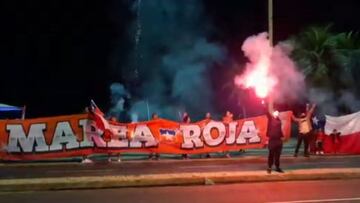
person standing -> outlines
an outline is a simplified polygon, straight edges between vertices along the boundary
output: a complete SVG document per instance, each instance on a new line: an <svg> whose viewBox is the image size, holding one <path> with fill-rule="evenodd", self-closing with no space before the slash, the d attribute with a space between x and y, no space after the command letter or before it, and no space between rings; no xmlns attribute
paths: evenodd
<svg viewBox="0 0 360 203"><path fill-rule="evenodd" d="M157 153L150 152L149 156L149 160L154 159L154 160L158 160L160 159L160 155ZM158 120L159 119L159 115L157 113L153 113L151 117L151 120L154 121Z"/></svg>
<svg viewBox="0 0 360 203"><path fill-rule="evenodd" d="M268 118L268 128L267 135L269 139L268 142L268 164L267 173L269 174L271 173L273 164L275 163L276 171L280 173L284 173L284 172L280 167L280 158L282 151L284 137L282 131L281 125L281 121L279 115L279 111L274 111L272 102L270 102L268 108L267 116Z"/></svg>
<svg viewBox="0 0 360 203"><path fill-rule="evenodd" d="M321 128L317 130L316 135L316 145L315 154L318 155L323 155L324 153L323 144L325 137L325 135L323 129L321 129Z"/></svg>
<svg viewBox="0 0 360 203"><path fill-rule="evenodd" d="M186 112L183 113L182 121L183 123L187 123L187 124L191 123L191 119L188 113ZM184 159L188 159L189 158L188 154L182 154L182 158Z"/></svg>
<svg viewBox="0 0 360 203"><path fill-rule="evenodd" d="M210 122L212 119L211 113L209 112L208 111L205 115L205 120L208 122ZM211 157L210 153L206 153L205 156L205 158L211 158Z"/></svg>
<svg viewBox="0 0 360 203"><path fill-rule="evenodd" d="M339 151L338 150L340 142L340 137L341 133L336 129L332 129L334 130L331 132L330 136L332 140L333 146L333 150L335 154Z"/></svg>
<svg viewBox="0 0 360 203"><path fill-rule="evenodd" d="M313 113L316 106L317 105L313 104L310 109L308 105L307 104L306 112L301 113L299 118L292 115L292 120L293 120L298 123L298 127L299 131L297 143L296 148L294 153L294 157L297 157L299 149L302 143L303 140L304 142L304 157L309 157L309 153L308 151L309 145L309 141L311 137L312 130L312 126L311 119Z"/></svg>
<svg viewBox="0 0 360 203"><path fill-rule="evenodd" d="M115 116L111 116L109 120L110 125L112 123L117 123L118 121L116 117ZM113 155L112 153L108 153L108 162L112 162L112 155ZM121 162L121 154L119 153L115 154L117 155L117 162ZM109 137L111 138L107 138L111 140L113 138Z"/></svg>
<svg viewBox="0 0 360 203"><path fill-rule="evenodd" d="M230 111L226 111L226 113L224 117L223 118L223 123L227 125L229 125L233 120L233 115ZM229 152L230 151L225 151L223 152L225 157L227 158L231 158L231 156Z"/></svg>

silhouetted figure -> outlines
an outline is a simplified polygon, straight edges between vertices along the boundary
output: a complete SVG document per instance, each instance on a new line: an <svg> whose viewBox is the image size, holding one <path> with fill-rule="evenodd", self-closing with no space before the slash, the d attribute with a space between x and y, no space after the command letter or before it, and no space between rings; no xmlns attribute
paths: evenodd
<svg viewBox="0 0 360 203"><path fill-rule="evenodd" d="M332 133L330 135L331 138L333 143L333 147L335 147L333 149L335 153L337 153L339 144L340 144L340 137L341 133L338 131L336 130L338 129L333 129Z"/></svg>
<svg viewBox="0 0 360 203"><path fill-rule="evenodd" d="M207 112L205 115L205 120L210 121L212 120L212 117L210 112ZM205 156L205 158L211 158L210 153L206 153Z"/></svg>
<svg viewBox="0 0 360 203"><path fill-rule="evenodd" d="M300 117L298 118L292 115L292 119L296 122L298 123L298 127L299 131L297 145L295 150L294 157L297 157L299 149L302 143L303 140L304 142L304 155L305 157L309 157L309 153L308 151L309 145L309 141L311 137L312 130L312 126L311 119L313 113L316 106L314 103L310 109L308 105L307 104L306 112L301 113Z"/></svg>
<svg viewBox="0 0 360 203"><path fill-rule="evenodd" d="M150 153L149 155L149 159L159 160L160 156L158 153ZM157 113L153 113L151 118L153 119L151 120L155 120L159 119L159 117Z"/></svg>
<svg viewBox="0 0 360 203"><path fill-rule="evenodd" d="M189 123L187 124L191 123L191 119L188 113L186 112L183 113L182 122L185 123ZM188 159L189 158L188 154L182 154L182 158L184 159Z"/></svg>
<svg viewBox="0 0 360 203"><path fill-rule="evenodd" d="M233 115L230 111L226 111L225 116L223 118L223 123L227 124L227 125L233 121ZM227 151L225 151L223 152L225 157L227 158L231 158L230 153Z"/></svg>
<svg viewBox="0 0 360 203"><path fill-rule="evenodd" d="M268 119L268 131L267 135L269 139L268 144L268 148L269 152L268 157L268 166L267 173L271 173L273 165L275 161L275 167L276 167L275 171L281 173L285 172L280 168L280 158L282 151L284 137L282 131L281 125L281 121L279 117L279 113L278 111L274 111L272 102L270 102L268 109L267 115Z"/></svg>
<svg viewBox="0 0 360 203"><path fill-rule="evenodd" d="M319 131L318 129L316 133L315 150L315 154L319 155L323 155L324 154L323 143L325 138L325 134L323 130L324 129L319 129Z"/></svg>

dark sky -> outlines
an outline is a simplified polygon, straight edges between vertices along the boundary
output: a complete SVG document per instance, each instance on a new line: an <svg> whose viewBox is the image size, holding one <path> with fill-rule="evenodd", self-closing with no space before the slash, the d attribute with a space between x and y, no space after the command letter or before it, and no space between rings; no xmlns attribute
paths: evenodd
<svg viewBox="0 0 360 203"><path fill-rule="evenodd" d="M118 72L111 65L115 49L121 48L123 54L115 56L125 60L130 45L126 37L128 27L134 17L129 9L130 0L94 1L9 1L3 5L2 36L0 47L1 59L0 57L1 76L0 84L1 92L0 103L6 103L20 106L27 105L29 117L79 113L92 97L99 105L106 109L109 104L109 85L113 82L118 80ZM297 33L310 25L322 25L333 22L335 31L359 31L360 22L359 1L353 0L301 0L297 1L285 0L274 0L274 15L275 41L283 40ZM214 32L213 39L222 43L228 48L230 56L241 54L240 49L242 43L247 36L267 30L267 0L204 0L205 12L214 26Z"/></svg>

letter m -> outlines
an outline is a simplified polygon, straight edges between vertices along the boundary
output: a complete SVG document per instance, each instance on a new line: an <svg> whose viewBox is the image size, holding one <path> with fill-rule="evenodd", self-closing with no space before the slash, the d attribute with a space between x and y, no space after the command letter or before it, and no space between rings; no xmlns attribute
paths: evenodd
<svg viewBox="0 0 360 203"><path fill-rule="evenodd" d="M42 123L38 124L32 124L29 129L28 134L27 136L25 133L23 127L21 124L8 124L6 128L6 129L9 133L8 145L7 150L9 152L32 152L35 145L35 151L39 152L48 151L48 147L45 141L44 135L44 131L46 127L45 123Z"/></svg>

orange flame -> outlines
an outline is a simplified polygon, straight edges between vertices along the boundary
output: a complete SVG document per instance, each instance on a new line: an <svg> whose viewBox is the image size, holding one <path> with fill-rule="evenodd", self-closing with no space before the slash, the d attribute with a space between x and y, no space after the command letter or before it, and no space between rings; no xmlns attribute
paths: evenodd
<svg viewBox="0 0 360 203"><path fill-rule="evenodd" d="M254 88L256 95L260 98L266 98L269 94L276 83L276 82L275 78L271 76L269 71L270 63L269 59L265 57L262 57L262 59L250 69L246 69L248 70L242 76L238 77L235 78L235 83L244 87L245 88Z"/></svg>

